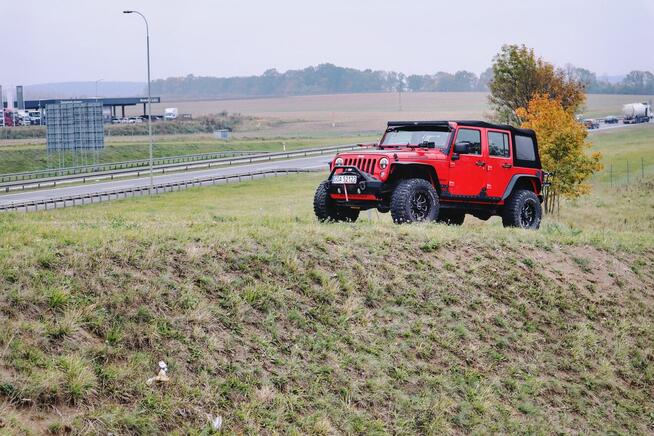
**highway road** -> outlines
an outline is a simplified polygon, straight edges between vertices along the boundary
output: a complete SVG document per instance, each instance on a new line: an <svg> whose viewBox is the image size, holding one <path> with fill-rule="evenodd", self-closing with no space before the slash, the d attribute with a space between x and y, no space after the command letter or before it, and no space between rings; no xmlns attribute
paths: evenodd
<svg viewBox="0 0 654 436"><path fill-rule="evenodd" d="M194 180L205 177L240 174L249 172L266 170L301 169L328 169L328 163L333 156L322 155L310 157L240 165L177 173L155 176L153 180L155 185L160 184ZM20 202L44 200L75 195L92 194L116 190L149 186L149 177L143 177L134 179L116 180L108 182L93 183L71 186L0 195L0 205L7 205Z"/></svg>
<svg viewBox="0 0 654 436"><path fill-rule="evenodd" d="M623 124L622 122L614 124L607 124L602 122L601 124L600 122L600 127L597 129L589 130L589 133L592 133L598 131L614 129L619 128L626 128L636 126L641 126L645 123L629 124Z"/></svg>

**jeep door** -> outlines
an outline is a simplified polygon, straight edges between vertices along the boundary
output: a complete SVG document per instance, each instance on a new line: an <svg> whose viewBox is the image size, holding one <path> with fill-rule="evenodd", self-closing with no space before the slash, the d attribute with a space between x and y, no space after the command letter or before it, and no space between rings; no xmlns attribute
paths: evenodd
<svg viewBox="0 0 654 436"><path fill-rule="evenodd" d="M487 193L489 197L501 197L513 174L513 162L511 154L511 136L508 132L499 130L487 129L487 136L488 145L487 172Z"/></svg>
<svg viewBox="0 0 654 436"><path fill-rule="evenodd" d="M482 129L467 127L459 127L456 133L454 144L461 143L467 143L467 152L455 153L454 147L452 147L450 162L448 186L448 190L451 195L460 196L479 196L486 184L486 163L482 153Z"/></svg>

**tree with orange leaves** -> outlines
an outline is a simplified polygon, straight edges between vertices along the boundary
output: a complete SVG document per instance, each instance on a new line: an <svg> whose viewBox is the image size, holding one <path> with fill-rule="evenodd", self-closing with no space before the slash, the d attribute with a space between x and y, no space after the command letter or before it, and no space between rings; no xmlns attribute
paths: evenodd
<svg viewBox="0 0 654 436"><path fill-rule="evenodd" d="M574 198L591 191L587 180L593 173L602 169L601 154L596 152L589 155L586 151L593 145L586 140L588 133L586 128L574 118L573 108L566 110L558 99L552 99L544 94L535 94L526 106L516 109L516 114L521 122L521 127L532 129L536 132L543 169L554 174L545 205L545 211L551 212L559 197Z"/></svg>

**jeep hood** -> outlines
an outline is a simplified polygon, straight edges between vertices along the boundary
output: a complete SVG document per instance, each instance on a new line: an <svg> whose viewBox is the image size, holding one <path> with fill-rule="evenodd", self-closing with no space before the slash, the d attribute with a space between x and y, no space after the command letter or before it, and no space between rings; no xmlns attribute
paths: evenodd
<svg viewBox="0 0 654 436"><path fill-rule="evenodd" d="M354 150L338 153L336 157L348 158L365 157L380 157L384 156L389 158L391 162L395 161L433 159L445 159L446 155L439 149L433 149L417 148L413 149L405 148L400 149L374 149Z"/></svg>

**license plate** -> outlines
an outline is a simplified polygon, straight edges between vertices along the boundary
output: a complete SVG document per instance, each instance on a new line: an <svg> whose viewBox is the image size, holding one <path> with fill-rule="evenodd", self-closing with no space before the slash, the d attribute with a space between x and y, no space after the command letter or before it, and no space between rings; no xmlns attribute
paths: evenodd
<svg viewBox="0 0 654 436"><path fill-rule="evenodd" d="M355 175L334 175L332 181L332 183L337 184L356 184L357 182L357 176Z"/></svg>

